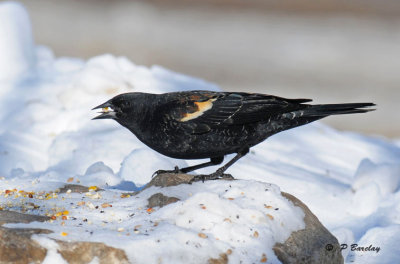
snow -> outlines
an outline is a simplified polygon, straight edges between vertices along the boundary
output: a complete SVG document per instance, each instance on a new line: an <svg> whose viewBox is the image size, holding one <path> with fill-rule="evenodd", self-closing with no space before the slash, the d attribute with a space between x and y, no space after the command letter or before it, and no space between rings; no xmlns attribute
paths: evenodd
<svg viewBox="0 0 400 264"><path fill-rule="evenodd" d="M5 2L0 4L0 58L0 81L14 79L21 76L33 66L35 62L33 41L28 14L22 5L14 2Z"/></svg>
<svg viewBox="0 0 400 264"><path fill-rule="evenodd" d="M126 58L103 55L85 61L73 58L55 58L49 48L33 44L28 16L23 7L15 2L0 3L0 144L0 208L52 216L57 219L43 223L7 224L14 227L33 227L51 229L54 234L34 236L40 244L49 249L45 261L49 263L63 263L56 246L49 238L73 241L98 241L124 250L132 263L205 263L210 257L218 258L220 253L229 252L229 262L259 262L264 253L270 263L279 263L272 250L274 243L286 241L292 231L304 228L302 211L280 195L281 190L291 193L303 201L329 230L348 248L342 251L346 262L363 263L398 263L400 256L397 245L400 241L400 141L394 142L382 138L337 131L320 123L315 123L278 134L251 149L250 153L228 170L238 181L218 181L163 188L150 187L136 196L124 194L139 189L149 181L154 171L160 169L172 169L176 165L181 167L202 162L170 159L147 148L127 130L110 120L90 120L97 114L89 110L120 93L134 91L159 93L172 91L201 89L218 90L218 86L198 79L172 72L159 66L146 67L134 64ZM181 200L161 208L147 208L147 198L158 192ZM57 189L68 183L100 187L105 191L82 193L58 193ZM380 247L380 251L351 251L350 244ZM352 118L369 118L367 113ZM215 167L198 171L211 172Z"/></svg>
<svg viewBox="0 0 400 264"><path fill-rule="evenodd" d="M63 264L67 264L67 260L66 262L57 251L59 248L57 243L53 240L43 236L39 236L33 235L33 239L40 244L43 248L47 249L47 253L45 258L42 263L43 264L51 264L56 263Z"/></svg>
<svg viewBox="0 0 400 264"><path fill-rule="evenodd" d="M166 159L160 154L146 147L138 148L134 150L123 159L119 173L120 177L124 180L133 182L138 185L144 185L150 181L151 173L149 176L149 172L155 172L161 168L170 168L172 169L176 166L180 167L184 167L187 165L185 161L181 160L173 159ZM148 177L143 177L143 175L147 175ZM144 156L147 159L143 159Z"/></svg>
<svg viewBox="0 0 400 264"><path fill-rule="evenodd" d="M359 242L356 247L363 245L368 248L371 244L372 245L384 244L386 246L379 249L381 254L368 254L368 251L363 252L363 254L360 254L359 261L363 263L396 263L400 254L400 250L398 246L398 240L397 240L400 235L400 225L383 228L379 227L373 228L367 232Z"/></svg>
<svg viewBox="0 0 400 264"><path fill-rule="evenodd" d="M352 186L354 190L360 190L365 186L371 184L376 184L379 188L380 193L383 195L387 195L394 192L399 188L400 180L400 164L387 164L383 163L379 164L375 164L369 160L366 159L361 162L359 167L356 172L354 181ZM379 178L375 177L380 174Z"/></svg>

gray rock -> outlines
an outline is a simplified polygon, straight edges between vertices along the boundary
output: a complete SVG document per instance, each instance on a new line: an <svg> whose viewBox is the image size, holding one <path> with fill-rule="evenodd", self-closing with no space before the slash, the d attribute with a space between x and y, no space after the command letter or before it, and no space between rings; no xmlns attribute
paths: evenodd
<svg viewBox="0 0 400 264"><path fill-rule="evenodd" d="M129 262L127 257L124 251L120 249L114 248L106 245L102 243L90 242L74 242L56 241L59 245L59 249L58 251L61 255L69 264L73 264L90 263L94 257L98 258L100 264L107 264L111 263L116 264L128 264Z"/></svg>
<svg viewBox="0 0 400 264"><path fill-rule="evenodd" d="M318 219L309 209L305 204L295 197L282 191L282 195L292 202L296 206L300 207L305 214L304 220L305 222L305 229L300 230L293 232L289 238L283 243L278 243L274 245L273 249L278 258L283 264L292 263L321 263L328 264L345 263L340 251L340 246L337 239L322 225Z"/></svg>
<svg viewBox="0 0 400 264"><path fill-rule="evenodd" d="M185 184L189 184L192 180L194 177L194 175L187 174L181 173L164 173L156 176L148 183L144 189L154 186L163 187L174 186L185 183Z"/></svg>
<svg viewBox="0 0 400 264"><path fill-rule="evenodd" d="M187 174L181 173L162 173L164 174L155 175L157 176L153 177L151 181L147 184L141 190L133 192L128 192L123 194L126 195L132 195L132 196L136 195L149 188L153 186L159 187L163 187L176 186L182 184L190 184L192 180L194 177L194 175Z"/></svg>
<svg viewBox="0 0 400 264"><path fill-rule="evenodd" d="M47 234L52 232L50 230L40 229L10 228L1 227L1 225L8 223L29 223L35 221L43 222L51 218L45 216L25 214L17 212L5 210L1 210L0 215L0 263L41 263L46 255L47 250L31 239L32 234Z"/></svg>
<svg viewBox="0 0 400 264"><path fill-rule="evenodd" d="M72 193L85 193L89 191L89 187L81 185L75 184L67 184L58 190L60 190L60 193L65 193L69 190L71 190ZM97 191L103 191L103 189L99 188L98 187Z"/></svg>
<svg viewBox="0 0 400 264"><path fill-rule="evenodd" d="M53 232L46 229L7 228L0 226L0 264L15 264L41 263L44 259L48 251L30 238L34 234L48 234ZM56 240L59 245L58 253L69 263L88 263L92 261L94 257L98 257L100 264L114 263L121 264L129 263L125 253L123 250L110 247L102 243L88 242L68 242ZM0 211L0 225L7 223L27 223L35 221L45 221L51 219L46 216L32 215L9 211Z"/></svg>
<svg viewBox="0 0 400 264"><path fill-rule="evenodd" d="M0 226L6 223L29 223L35 221L43 222L50 219L50 217L45 216L35 215L25 214L17 212L5 210L1 210L0 213Z"/></svg>
<svg viewBox="0 0 400 264"><path fill-rule="evenodd" d="M15 229L0 227L0 264L13 263L17 264L28 263L41 263L46 256L47 250L39 245L36 241L32 240L31 237L34 234L47 234L52 232L50 230L38 229Z"/></svg>
<svg viewBox="0 0 400 264"><path fill-rule="evenodd" d="M0 264L16 264L41 263L44 259L47 253L47 250L30 238L34 234L50 234L52 231L44 229L28 229L8 228L0 227ZM117 264L125 264L129 263L127 256L123 250L110 247L102 243L90 242L69 242L56 240L59 246L58 252L68 263L72 264L89 263L96 257L99 259L100 264L116 263Z"/></svg>
<svg viewBox="0 0 400 264"><path fill-rule="evenodd" d="M180 200L179 198L174 197L170 197L166 196L161 193L155 193L157 194L153 194L148 200L148 206L149 208L158 207L162 207L169 204L174 203Z"/></svg>

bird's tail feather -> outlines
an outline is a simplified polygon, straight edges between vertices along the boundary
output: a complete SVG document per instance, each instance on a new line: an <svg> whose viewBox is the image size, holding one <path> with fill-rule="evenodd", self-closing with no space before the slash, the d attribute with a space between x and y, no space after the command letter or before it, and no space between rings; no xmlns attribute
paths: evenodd
<svg viewBox="0 0 400 264"><path fill-rule="evenodd" d="M314 105L310 105L310 107L303 110L303 116L314 117L323 117L331 115L352 114L359 113L363 113L371 111L373 111L376 109L368 109L368 107L371 107L376 105L373 103L346 103L344 104L328 104Z"/></svg>

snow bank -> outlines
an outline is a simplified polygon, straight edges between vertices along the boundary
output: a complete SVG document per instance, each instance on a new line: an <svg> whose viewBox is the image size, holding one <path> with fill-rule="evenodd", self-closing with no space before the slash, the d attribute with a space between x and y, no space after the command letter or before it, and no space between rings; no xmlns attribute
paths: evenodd
<svg viewBox="0 0 400 264"><path fill-rule="evenodd" d="M4 2L0 4L0 81L14 79L19 77L20 78L30 70L34 66L35 60L35 52L28 14L24 7L20 4L15 2ZM5 91L0 91L1 93Z"/></svg>
<svg viewBox="0 0 400 264"><path fill-rule="evenodd" d="M357 191L370 184L376 184L379 189L379 193L385 196L389 194L393 193L398 190L400 183L400 164L389 164L383 163L379 164L375 164L369 160L365 158L360 164L355 174L353 185L352 184L353 189Z"/></svg>
<svg viewBox="0 0 400 264"><path fill-rule="evenodd" d="M340 243L356 243L367 246L371 244L382 247L380 252L358 252L347 250L343 252L347 261L378 263L394 263L400 261L393 246L400 242L400 236L394 236L399 226L400 204L399 178L400 146L384 139L337 131L318 123L312 124L279 134L253 148L250 153L227 171L242 180L229 183L224 181L199 183L161 190L167 195L179 196L180 202L149 212L145 209L147 198L159 189L150 188L138 197L121 198L122 190L135 190L147 183L155 170L195 164L202 161L185 161L169 159L148 149L128 131L111 120L91 121L95 114L89 109L120 93L134 91L161 93L171 91L201 89L218 90L214 84L172 72L157 66L149 68L137 65L122 57L103 55L86 61L70 58L54 58L50 49L33 45L26 11L18 4L3 2L0 6L0 162L0 207L37 214L52 214L66 209L70 214L68 220L42 224L34 223L24 226L50 228L56 232L51 236L61 239L81 239L104 242L116 247L125 248L132 261L150 258L156 262L161 257L168 263L185 262L184 250L200 262L207 256L215 256L232 248L232 260L259 260L260 254L265 253L272 264L277 261L270 248L274 242L284 240L290 232L302 227L301 215L279 195L279 188L296 196L307 204L329 230L338 236ZM97 196L75 194L53 195L54 191L67 183L77 183L101 187L106 190ZM17 194L19 190L36 192L33 200ZM270 212L274 220L266 217L264 203L278 209ZM5 191L16 188L17 192L7 196ZM368 113L351 117L368 119ZM29 201L40 205L39 209L28 205ZM114 206L99 209L105 202ZM154 257L149 256L149 247L154 251ZM216 168L210 168L199 172L210 172ZM67 237L60 236L61 232L67 232ZM142 254L136 255L132 248Z"/></svg>

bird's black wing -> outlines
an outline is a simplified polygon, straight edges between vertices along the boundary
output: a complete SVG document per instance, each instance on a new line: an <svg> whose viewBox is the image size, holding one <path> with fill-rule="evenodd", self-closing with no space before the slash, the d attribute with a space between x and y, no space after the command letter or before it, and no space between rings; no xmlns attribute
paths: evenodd
<svg viewBox="0 0 400 264"><path fill-rule="evenodd" d="M229 126L257 122L275 117L284 113L295 111L301 109L308 107L302 103L312 101L308 99L287 99L270 95L243 93L211 92L193 91L195 92L185 92L176 94L172 103L168 104L168 115L182 127L186 128L190 133L197 134L205 133L214 128L221 128Z"/></svg>

